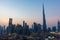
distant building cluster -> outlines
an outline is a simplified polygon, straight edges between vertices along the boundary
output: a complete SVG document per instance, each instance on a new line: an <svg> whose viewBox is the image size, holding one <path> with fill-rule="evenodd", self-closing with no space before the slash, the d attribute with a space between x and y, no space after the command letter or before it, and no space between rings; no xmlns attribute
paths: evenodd
<svg viewBox="0 0 60 40"><path fill-rule="evenodd" d="M44 8L44 4L43 6L43 25L39 24L35 22L32 24L32 28L29 28L29 25L24 21L23 20L23 25L17 24L18 25L12 24L13 19L11 18L9 18L9 23L7 28L6 29L4 25L4 27L0 26L0 40L45 40L45 37L46 39L49 35L50 36L50 32L60 32L60 21L58 21L57 25L58 25L56 29L56 26L53 26L52 29L49 27L47 28L46 22ZM49 37L49 38L50 38L51 37ZM53 36L53 38L54 38L54 37Z"/></svg>

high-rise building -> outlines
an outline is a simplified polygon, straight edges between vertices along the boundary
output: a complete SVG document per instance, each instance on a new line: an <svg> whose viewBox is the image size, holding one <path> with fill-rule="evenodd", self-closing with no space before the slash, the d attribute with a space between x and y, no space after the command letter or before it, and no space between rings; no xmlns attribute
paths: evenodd
<svg viewBox="0 0 60 40"><path fill-rule="evenodd" d="M24 29L26 24L24 20L23 22L23 27Z"/></svg>
<svg viewBox="0 0 60 40"><path fill-rule="evenodd" d="M12 33L12 27L13 29L12 24L12 18L9 18L9 24L7 28L7 33Z"/></svg>
<svg viewBox="0 0 60 40"><path fill-rule="evenodd" d="M47 31L46 21L45 16L44 5L43 3L43 31Z"/></svg>
<svg viewBox="0 0 60 40"><path fill-rule="evenodd" d="M29 25L27 25L27 24L24 20L23 22L23 35L27 35L29 32L28 33L29 29Z"/></svg>
<svg viewBox="0 0 60 40"><path fill-rule="evenodd" d="M56 26L53 26L52 29L53 32L56 32Z"/></svg>
<svg viewBox="0 0 60 40"><path fill-rule="evenodd" d="M12 25L12 18L9 18L9 25Z"/></svg>
<svg viewBox="0 0 60 40"><path fill-rule="evenodd" d="M18 34L21 34L22 36L23 31L22 33L23 30L22 25L18 24L17 24L15 28L15 32Z"/></svg>
<svg viewBox="0 0 60 40"><path fill-rule="evenodd" d="M38 28L38 32L41 32L41 24L37 24Z"/></svg>
<svg viewBox="0 0 60 40"><path fill-rule="evenodd" d="M33 26L34 32L37 32L38 31L38 27L37 23L34 22Z"/></svg>
<svg viewBox="0 0 60 40"><path fill-rule="evenodd" d="M51 28L49 26L47 31L50 32L51 32Z"/></svg>
<svg viewBox="0 0 60 40"><path fill-rule="evenodd" d="M58 21L58 31L60 31L60 21Z"/></svg>
<svg viewBox="0 0 60 40"><path fill-rule="evenodd" d="M1 24L0 27L0 34L3 34L2 33L2 29L3 31ZM0 36L1 36L2 35L0 35Z"/></svg>

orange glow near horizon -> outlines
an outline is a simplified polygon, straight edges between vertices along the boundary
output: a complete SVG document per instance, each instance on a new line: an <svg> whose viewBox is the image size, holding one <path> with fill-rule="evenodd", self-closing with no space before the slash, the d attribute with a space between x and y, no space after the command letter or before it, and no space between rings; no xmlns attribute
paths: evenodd
<svg viewBox="0 0 60 40"><path fill-rule="evenodd" d="M56 26L59 18L60 17L52 17L51 19L49 16L46 20L48 26L52 26L56 24ZM42 21L40 17L40 19L34 18L33 19L29 18L25 18L25 22L29 25L31 26L33 23L34 22L36 22L42 24ZM23 22L23 19L13 19L13 24L21 24L22 26ZM5 19L1 19L3 20L0 20L0 24L4 25L8 25L9 20Z"/></svg>

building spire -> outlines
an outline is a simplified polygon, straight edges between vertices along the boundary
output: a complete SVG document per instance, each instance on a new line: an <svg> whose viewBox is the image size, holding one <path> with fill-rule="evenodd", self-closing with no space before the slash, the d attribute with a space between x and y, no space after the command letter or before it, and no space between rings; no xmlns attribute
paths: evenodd
<svg viewBox="0 0 60 40"><path fill-rule="evenodd" d="M43 31L47 31L46 24L45 14L44 7L44 3L43 6Z"/></svg>

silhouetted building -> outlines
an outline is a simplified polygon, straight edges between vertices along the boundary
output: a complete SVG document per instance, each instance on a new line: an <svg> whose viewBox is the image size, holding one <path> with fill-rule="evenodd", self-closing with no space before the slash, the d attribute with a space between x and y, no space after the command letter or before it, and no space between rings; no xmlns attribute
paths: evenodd
<svg viewBox="0 0 60 40"><path fill-rule="evenodd" d="M38 26L37 23L34 22L33 27L35 34L38 30Z"/></svg>
<svg viewBox="0 0 60 40"><path fill-rule="evenodd" d="M7 28L7 33L12 33L13 24L12 23L12 18L9 18L9 24Z"/></svg>
<svg viewBox="0 0 60 40"><path fill-rule="evenodd" d="M6 29L5 31L5 26L3 26L3 33L5 33Z"/></svg>
<svg viewBox="0 0 60 40"><path fill-rule="evenodd" d="M26 24L24 20L23 22L23 28L27 27L26 26Z"/></svg>
<svg viewBox="0 0 60 40"><path fill-rule="evenodd" d="M43 31L47 32L45 31L47 31L46 21L45 16L44 5L43 6Z"/></svg>
<svg viewBox="0 0 60 40"><path fill-rule="evenodd" d="M29 28L30 34L34 31L33 28Z"/></svg>
<svg viewBox="0 0 60 40"><path fill-rule="evenodd" d="M28 35L29 33L29 25L27 25L27 24L24 20L23 22L23 35Z"/></svg>
<svg viewBox="0 0 60 40"><path fill-rule="evenodd" d="M50 32L51 32L51 28L49 26L47 31Z"/></svg>
<svg viewBox="0 0 60 40"><path fill-rule="evenodd" d="M41 32L41 24L38 24L38 32Z"/></svg>
<svg viewBox="0 0 60 40"><path fill-rule="evenodd" d="M1 25L0 26L0 37L3 31L3 29Z"/></svg>
<svg viewBox="0 0 60 40"><path fill-rule="evenodd" d="M26 26L25 21L23 21L23 35L25 35L25 30Z"/></svg>
<svg viewBox="0 0 60 40"><path fill-rule="evenodd" d="M56 26L53 26L52 29L53 32L56 32Z"/></svg>
<svg viewBox="0 0 60 40"><path fill-rule="evenodd" d="M15 31L15 29L16 25L14 23L12 26L11 33L14 33Z"/></svg>
<svg viewBox="0 0 60 40"><path fill-rule="evenodd" d="M12 18L9 18L9 26L12 25Z"/></svg>
<svg viewBox="0 0 60 40"><path fill-rule="evenodd" d="M17 24L15 28L15 33L22 35L23 33L23 29L21 25L19 24Z"/></svg>
<svg viewBox="0 0 60 40"><path fill-rule="evenodd" d="M58 30L60 33L60 21L58 21Z"/></svg>

